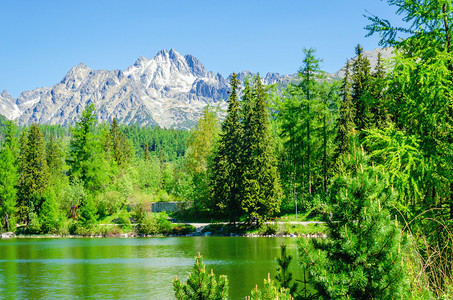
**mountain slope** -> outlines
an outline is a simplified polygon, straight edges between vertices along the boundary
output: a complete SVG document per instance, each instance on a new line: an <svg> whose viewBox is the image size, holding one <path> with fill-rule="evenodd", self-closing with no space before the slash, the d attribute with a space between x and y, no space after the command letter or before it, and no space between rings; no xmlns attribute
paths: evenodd
<svg viewBox="0 0 453 300"><path fill-rule="evenodd" d="M6 91L0 94L0 114L4 115L9 119L16 119L19 125L28 125L32 123L60 124L65 126L74 124L87 104L94 103L97 109L97 117L99 122L110 121L115 117L120 123L158 126L168 128L191 128L197 121L206 105L226 107L224 100L228 99L229 85L229 78L225 78L220 75L206 70L199 60L190 55L183 56L173 49L160 51L151 59L141 57L131 66L123 70L93 70L82 63L72 68L60 82L51 87L45 87L23 92L17 99L12 98ZM276 73L269 73L263 78L264 84L272 84L277 83L285 86L290 82L297 79L297 75L280 75ZM238 74L240 81L253 74L247 70ZM342 76L341 71L329 76L337 78Z"/></svg>

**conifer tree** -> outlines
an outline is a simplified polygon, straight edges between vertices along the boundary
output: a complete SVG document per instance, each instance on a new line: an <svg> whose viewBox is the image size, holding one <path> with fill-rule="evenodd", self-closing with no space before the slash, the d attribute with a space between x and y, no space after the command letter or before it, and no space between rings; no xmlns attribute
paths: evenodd
<svg viewBox="0 0 453 300"><path fill-rule="evenodd" d="M214 158L211 174L211 197L213 204L213 210L217 207L228 216L229 220L235 222L241 215L241 208L239 198L239 187L241 176L241 159L240 155L242 146L242 125L240 122L240 108L237 97L239 83L237 78L237 74L233 73L230 80L231 86L231 90L228 105L227 117L222 124L222 130L220 134L220 139L217 152Z"/></svg>
<svg viewBox="0 0 453 300"><path fill-rule="evenodd" d="M20 168L19 191L20 206L22 215L20 216L22 220L27 219L28 222L28 214L33 213L39 214L40 209L43 202L42 196L50 182L50 174L47 164L44 140L42 132L37 124L31 124L25 136L25 133L21 139L21 163Z"/></svg>
<svg viewBox="0 0 453 300"><path fill-rule="evenodd" d="M282 300L292 300L293 298L290 293L290 289L280 288L270 279L270 274L268 274L268 278L264 280L263 288L260 291L257 286L251 291L251 295L246 298L248 300L273 300L277 299Z"/></svg>
<svg viewBox="0 0 453 300"><path fill-rule="evenodd" d="M393 188L386 185L386 173L368 165L368 159L363 150L353 145L351 154L342 156L344 169L338 177L334 179L330 192L333 210L333 218L325 217L328 229L328 237L324 239L299 240L299 249L304 266L311 276L311 281L319 296L325 299L387 299L404 298L408 297L409 287L404 255L407 251L408 245L406 235L402 233L396 217L391 216L390 210L396 198L396 193Z"/></svg>
<svg viewBox="0 0 453 300"><path fill-rule="evenodd" d="M76 122L75 126L70 128L71 134L69 157L67 161L70 168L69 172L71 180L80 179L84 184L86 188L94 192L99 192L103 186L107 184L109 179L108 176L109 169L104 160L104 154L101 150L101 145L97 136L95 136L93 132L96 122L96 113L94 104L91 104L85 108L80 119Z"/></svg>
<svg viewBox="0 0 453 300"><path fill-rule="evenodd" d="M200 252L196 258L196 262L193 267L192 271L189 275L187 282L181 282L176 276L173 283L176 299L181 300L224 300L228 299L228 278L224 275L220 276L217 281L212 269L210 273L206 272L206 267L203 262Z"/></svg>
<svg viewBox="0 0 453 300"><path fill-rule="evenodd" d="M363 48L358 44L355 50L356 58L352 64L352 78L351 100L355 107L355 111L354 122L356 126L356 129L360 131L368 128L369 126L371 116L370 109L365 100L363 96L367 93L369 87L371 76L371 72L369 60L363 55Z"/></svg>
<svg viewBox="0 0 453 300"><path fill-rule="evenodd" d="M286 245L282 243L280 248L281 252L281 257L276 259L278 264L277 271L277 275L274 277L277 281L280 288L287 289L292 296L294 296L296 292L297 288L297 283L292 282L293 278L292 279L292 274L289 270L289 266L292 260L292 255L287 255L286 250Z"/></svg>
<svg viewBox="0 0 453 300"><path fill-rule="evenodd" d="M108 136L109 141L111 146L111 150L113 158L118 166L122 167L130 161L132 154L128 140L125 134L121 130L117 122L116 118L113 118L110 128Z"/></svg>
<svg viewBox="0 0 453 300"><path fill-rule="evenodd" d="M345 67L345 74L343 80L342 79L341 94L340 115L337 124L337 130L338 132L336 140L338 145L338 148L336 156L338 158L340 154L345 153L349 153L350 137L356 127L354 122L356 113L356 109L353 103L351 91L350 64L348 60Z"/></svg>
<svg viewBox="0 0 453 300"><path fill-rule="evenodd" d="M56 141L55 140L54 135L50 135L49 141L47 142L46 149L46 156L47 164L49 168L50 172L53 176L61 176L63 172L63 152L60 144Z"/></svg>
<svg viewBox="0 0 453 300"><path fill-rule="evenodd" d="M269 113L267 109L267 95L259 75L254 77L251 95L250 104L250 109L244 117L242 143L243 147L241 151L242 158L241 161L241 178L240 191L241 209L246 215L247 221L250 225L254 219L259 225L273 214L279 212L281 187L277 169L277 162L273 146L271 142L272 138L270 128Z"/></svg>
<svg viewBox="0 0 453 300"><path fill-rule="evenodd" d="M313 142L313 138L310 137L314 134L316 124L313 124L315 108L319 103L316 103L319 95L318 85L316 81L321 77L319 65L319 60L314 55L314 49L304 49L305 58L304 58L302 66L299 71L298 75L301 80L299 86L303 93L303 97L302 108L305 108L306 140L307 149L306 153L307 175L308 200L310 201L313 193L312 187L313 183L313 154L312 152L314 147Z"/></svg>

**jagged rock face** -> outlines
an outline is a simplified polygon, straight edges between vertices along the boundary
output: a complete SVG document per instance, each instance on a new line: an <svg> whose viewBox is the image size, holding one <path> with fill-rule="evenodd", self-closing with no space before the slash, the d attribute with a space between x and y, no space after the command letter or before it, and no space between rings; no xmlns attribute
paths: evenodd
<svg viewBox="0 0 453 300"><path fill-rule="evenodd" d="M44 87L24 92L15 100L5 91L0 94L0 113L9 119L16 119L20 125L28 125L33 123L71 125L77 120L86 106L93 102L97 109L97 117L100 122L111 121L114 117L122 124L156 125L167 128L181 128L188 129L194 126L206 105L219 106L225 111L227 105L225 101L228 97L230 76L226 79L205 69L201 62L191 55L183 56L171 48L170 52L162 49L152 60L141 56L133 65L122 71L93 70L82 63L72 68L60 82L49 88ZM290 82L298 80L296 75L281 75L277 73L268 73L263 79L263 84L277 84L284 87ZM393 49L378 49L364 52L374 66L377 56L377 51L381 51L384 57L389 57ZM243 82L247 76L254 77L250 70L238 73L239 82ZM332 74L328 74L328 78L340 78L344 76L344 69Z"/></svg>
<svg viewBox="0 0 453 300"><path fill-rule="evenodd" d="M7 119L14 119L18 117L19 116L21 112L16 103L16 101L5 89L0 95L0 114L4 115Z"/></svg>
<svg viewBox="0 0 453 300"><path fill-rule="evenodd" d="M141 56L133 65L122 71L93 70L83 64L73 67L59 83L49 88L42 88L22 93L16 101L18 108L22 113L18 118L18 123L22 125L34 123L43 123L69 125L74 123L88 104L94 103L97 109L98 122L111 121L114 117L123 124L158 125L162 127L191 128L199 117L204 107L208 104L214 106L226 104L221 101L228 98L229 82L219 74L206 71L203 65L195 58L189 55L183 56L173 50L161 50L152 60Z"/></svg>

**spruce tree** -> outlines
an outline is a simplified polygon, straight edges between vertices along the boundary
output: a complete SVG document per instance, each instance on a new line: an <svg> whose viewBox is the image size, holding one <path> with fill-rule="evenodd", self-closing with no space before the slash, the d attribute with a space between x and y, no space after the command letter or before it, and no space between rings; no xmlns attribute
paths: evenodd
<svg viewBox="0 0 453 300"><path fill-rule="evenodd" d="M237 78L237 74L233 73L230 80L231 88L230 96L228 100L228 107L227 116L222 125L222 130L220 134L220 139L217 152L216 152L211 170L211 188L212 210L219 209L233 222L237 221L241 215L241 209L239 197L239 187L241 176L241 170L242 132L242 125L240 121L240 108L238 100L238 90L239 82Z"/></svg>
<svg viewBox="0 0 453 300"><path fill-rule="evenodd" d="M111 125L110 123L110 128L108 136L109 143L111 147L112 156L118 166L123 167L131 161L132 153L130 147L129 142L125 134L120 129L116 118L113 118Z"/></svg>
<svg viewBox="0 0 453 300"><path fill-rule="evenodd" d="M63 157L63 152L61 146L55 139L54 135L50 135L49 141L47 142L46 149L46 158L50 173L55 177L61 176L63 173L63 164L64 166Z"/></svg>
<svg viewBox="0 0 453 300"><path fill-rule="evenodd" d="M258 74L253 81L253 86L251 90L250 109L244 117L241 156L242 154L241 164L242 168L241 173L240 195L242 211L245 213L247 221L250 225L254 220L259 225L266 220L273 214L279 212L281 199L280 200L281 189L280 182L277 170L277 162L273 147L270 129L269 113L267 107L267 94Z"/></svg>
<svg viewBox="0 0 453 300"><path fill-rule="evenodd" d="M351 95L352 101L355 107L355 111L354 122L356 126L356 129L360 131L368 128L371 120L371 115L370 108L364 98L364 96L368 91L370 83L371 77L371 70L369 60L365 57L363 53L363 49L360 44L355 48L356 57L352 64L352 73L351 77L352 81L352 86Z"/></svg>
<svg viewBox="0 0 453 300"><path fill-rule="evenodd" d="M22 144L21 147L21 163L20 168L19 191L18 195L21 202L19 202L22 215L20 216L22 220L29 220L28 214L35 213L39 215L39 213L43 200L42 196L50 182L50 174L47 164L44 140L42 132L37 124L32 124L25 135L21 139Z"/></svg>
<svg viewBox="0 0 453 300"><path fill-rule="evenodd" d="M337 123L337 129L338 133L336 139L338 146L336 157L338 158L340 154L345 153L349 153L350 137L353 133L356 127L354 122L356 113L356 109L353 103L351 91L350 64L348 60L345 67L345 73L344 77L342 81L341 91L341 95L340 114L339 119Z"/></svg>

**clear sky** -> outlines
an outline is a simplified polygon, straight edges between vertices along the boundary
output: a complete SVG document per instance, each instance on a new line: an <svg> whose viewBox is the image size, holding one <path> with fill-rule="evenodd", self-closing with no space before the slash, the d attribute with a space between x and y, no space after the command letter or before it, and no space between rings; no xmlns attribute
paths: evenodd
<svg viewBox="0 0 453 300"><path fill-rule="evenodd" d="M390 20L397 19L393 8L388 6L386 1L374 0L175 0L168 1L139 0L35 1L0 0L0 92L5 89L15 98L23 91L53 85L61 80L71 67L82 62L93 69L124 69L131 65L141 56L152 58L159 50L173 48L181 54L191 54L200 60L208 70L227 76L231 73L246 70L260 72L263 76L268 72L277 72L281 74L291 74L297 71L303 58L303 48L315 47L317 56L323 60L322 69L328 72L334 72L343 66L347 58L354 56L354 48L359 42L366 51L378 47L378 36L365 38L366 31L362 28L369 22L362 16L367 11Z"/></svg>

